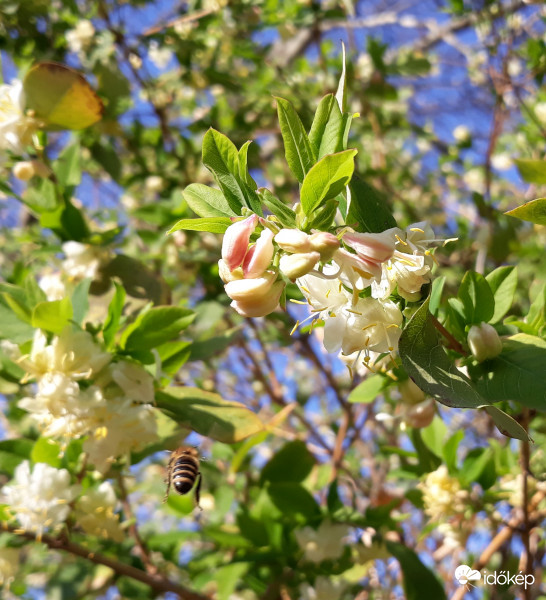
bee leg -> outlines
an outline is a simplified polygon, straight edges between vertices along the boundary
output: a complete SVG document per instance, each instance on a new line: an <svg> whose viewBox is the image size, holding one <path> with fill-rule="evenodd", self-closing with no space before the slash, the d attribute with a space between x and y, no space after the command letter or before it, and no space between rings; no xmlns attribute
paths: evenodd
<svg viewBox="0 0 546 600"><path fill-rule="evenodd" d="M167 482L167 486L165 494L163 500L163 505L167 501L171 486L170 477Z"/></svg>
<svg viewBox="0 0 546 600"><path fill-rule="evenodd" d="M164 481L167 486L163 501L164 504L167 501L170 490L171 485L172 465L173 460L171 456L171 458L168 463L166 475Z"/></svg>
<svg viewBox="0 0 546 600"><path fill-rule="evenodd" d="M201 512L203 510L200 506L200 492L202 477L200 471L198 474L198 481L196 486L195 497L197 505Z"/></svg>

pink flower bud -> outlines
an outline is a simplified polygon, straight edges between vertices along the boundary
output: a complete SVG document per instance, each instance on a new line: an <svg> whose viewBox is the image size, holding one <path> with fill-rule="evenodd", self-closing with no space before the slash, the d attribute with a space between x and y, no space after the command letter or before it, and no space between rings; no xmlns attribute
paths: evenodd
<svg viewBox="0 0 546 600"><path fill-rule="evenodd" d="M245 278L253 278L260 277L269 266L273 257L274 247L272 242L274 234L268 229L264 229L255 245L250 248L245 257L243 264L243 270Z"/></svg>
<svg viewBox="0 0 546 600"><path fill-rule="evenodd" d="M351 270L364 279L372 280L370 279L374 278L380 279L381 275L381 265L374 261L367 260L359 255L350 253L344 249L340 249L335 252L334 257L335 262L341 266L344 271Z"/></svg>
<svg viewBox="0 0 546 600"><path fill-rule="evenodd" d="M242 264L248 249L250 237L256 226L258 220L258 216L254 214L249 217L230 226L225 232L222 247L222 258L231 272Z"/></svg>
<svg viewBox="0 0 546 600"><path fill-rule="evenodd" d="M298 229L283 229L277 233L274 239L281 249L291 253L307 252L311 250L310 237L304 232Z"/></svg>
<svg viewBox="0 0 546 600"><path fill-rule="evenodd" d="M242 279L229 282L225 286L226 293L232 300L239 301L248 301L253 300L260 301L265 299L277 277L276 273L267 270L262 277L250 279Z"/></svg>
<svg viewBox="0 0 546 600"><path fill-rule="evenodd" d="M224 284L226 284L232 281L238 280L243 278L243 273L241 268L238 268L232 271L230 271L226 263L222 258L218 262L219 271L219 275L222 280Z"/></svg>
<svg viewBox="0 0 546 600"><path fill-rule="evenodd" d="M280 260L279 267L280 271L287 277L293 281L296 279L305 275L313 269L320 259L320 254L317 252L310 252L308 253L300 253L288 255L283 255Z"/></svg>
<svg viewBox="0 0 546 600"><path fill-rule="evenodd" d="M320 253L321 260L325 262L329 261L332 257L334 253L340 246L340 242L336 236L327 232L316 232L311 235L309 239L312 249Z"/></svg>
<svg viewBox="0 0 546 600"><path fill-rule="evenodd" d="M285 286L284 282L278 281L269 288L267 295L263 298L250 298L245 300L235 301L235 300L231 303L231 307L235 309L239 314L245 317L262 317L272 312L276 309Z"/></svg>
<svg viewBox="0 0 546 600"><path fill-rule="evenodd" d="M499 336L494 327L487 323L483 322L479 325L474 325L470 328L467 339L471 352L478 362L493 358L499 355L502 351L502 341Z"/></svg>
<svg viewBox="0 0 546 600"><path fill-rule="evenodd" d="M434 418L436 411L436 406L435 402L431 397L421 402L413 405L408 408L405 414L404 420L408 426L415 428L424 428L431 424Z"/></svg>
<svg viewBox="0 0 546 600"><path fill-rule="evenodd" d="M395 234L398 228L393 228L380 233L346 233L343 237L343 241L349 246L355 250L360 257L366 260L381 263L391 258L394 252L396 239Z"/></svg>

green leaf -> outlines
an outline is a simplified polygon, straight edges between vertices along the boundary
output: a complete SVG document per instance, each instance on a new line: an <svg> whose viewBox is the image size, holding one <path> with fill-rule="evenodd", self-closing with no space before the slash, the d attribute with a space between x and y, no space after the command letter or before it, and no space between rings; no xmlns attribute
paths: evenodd
<svg viewBox="0 0 546 600"><path fill-rule="evenodd" d="M261 215L261 209L259 200L255 191L249 187L239 176L239 156L235 145L224 135L213 129L209 129L203 138L202 157L203 163L213 174L230 207L237 215L241 215L241 207L247 207L257 214Z"/></svg>
<svg viewBox="0 0 546 600"><path fill-rule="evenodd" d="M316 158L304 127L293 105L289 101L276 96L277 108L281 132L285 148L285 154L288 165L290 169L299 182L303 183L305 177L315 162Z"/></svg>
<svg viewBox="0 0 546 600"><path fill-rule="evenodd" d="M459 429L446 441L442 450L442 455L444 459L450 473L456 472L457 468L457 450L461 441L464 437L464 432Z"/></svg>
<svg viewBox="0 0 546 600"><path fill-rule="evenodd" d="M484 398L490 402L496 402L504 400L516 401L525 406L543 411L546 410L546 341L536 336L520 333L503 340L503 350L500 355L484 364L471 369L471 376L476 378L476 387Z"/></svg>
<svg viewBox="0 0 546 600"><path fill-rule="evenodd" d="M91 154L93 158L110 176L114 181L118 182L122 173L122 164L116 148L107 142L103 144L97 143L92 144L90 148Z"/></svg>
<svg viewBox="0 0 546 600"><path fill-rule="evenodd" d="M421 561L417 554L409 548L399 543L390 541L386 541L387 550L399 561L403 576L403 581L406 600L423 600L424 597L436 600L446 600L446 594L441 584L435 576Z"/></svg>
<svg viewBox="0 0 546 600"><path fill-rule="evenodd" d="M428 298L412 317L402 333L399 343L399 353L404 367L408 374L421 389L445 405L460 408L478 408L488 404L474 388L470 379L454 366L440 342L439 334L433 324L432 317L428 311L429 302Z"/></svg>
<svg viewBox="0 0 546 600"><path fill-rule="evenodd" d="M266 207L279 221L285 228L296 228L296 216L294 211L275 196L266 188L258 188L258 194L261 201Z"/></svg>
<svg viewBox="0 0 546 600"><path fill-rule="evenodd" d="M512 417L495 406L485 407L485 411L490 415L500 432L506 436L525 441L532 441L530 437L523 427Z"/></svg>
<svg viewBox="0 0 546 600"><path fill-rule="evenodd" d="M504 213L506 215L514 217L540 225L546 225L546 198L540 198L528 202L522 205ZM546 183L546 180L542 183Z"/></svg>
<svg viewBox="0 0 546 600"><path fill-rule="evenodd" d="M25 204L33 211L39 215L48 211L53 211L59 206L59 199L55 183L48 178L42 178L31 186L28 187L22 199Z"/></svg>
<svg viewBox="0 0 546 600"><path fill-rule="evenodd" d="M23 290L15 286L8 284L1 284L0 287L1 292L0 294L3 301L16 316L17 318L26 323L31 323L31 311L26 302L26 298Z"/></svg>
<svg viewBox="0 0 546 600"><path fill-rule="evenodd" d="M87 278L78 283L73 293L71 301L73 309L73 315L72 320L79 325L81 325L89 309L89 289L92 281L91 278Z"/></svg>
<svg viewBox="0 0 546 600"><path fill-rule="evenodd" d="M185 387L170 387L156 394L157 406L178 422L181 426L218 441L226 443L235 443L261 431L264 427L258 416L242 404L223 400L219 395L195 388Z"/></svg>
<svg viewBox="0 0 546 600"><path fill-rule="evenodd" d="M542 160L528 159L514 159L514 161L522 178L527 182L541 185L546 183L546 161Z"/></svg>
<svg viewBox="0 0 546 600"><path fill-rule="evenodd" d="M190 349L192 361L197 360L207 360L216 355L226 350L229 346L233 344L237 338L241 335L241 331L240 327L234 327L221 333L221 334L204 339L199 339L193 342Z"/></svg>
<svg viewBox="0 0 546 600"><path fill-rule="evenodd" d="M328 155L323 158L311 168L305 177L300 191L301 204L304 212L308 215L312 213L315 209L319 207L327 200L335 197L342 192L351 179L354 169L354 158L358 150L351 149L340 153Z"/></svg>
<svg viewBox="0 0 546 600"><path fill-rule="evenodd" d="M243 144L243 145L239 150L239 175L242 181L244 181L250 189L255 190L257 189L257 185L253 178L250 176L248 168L248 150L252 142L253 141L249 140Z"/></svg>
<svg viewBox="0 0 546 600"><path fill-rule="evenodd" d="M379 233L397 225L390 209L385 199L373 188L354 175L349 185L350 195L350 202L346 219L346 223L359 232Z"/></svg>
<svg viewBox="0 0 546 600"><path fill-rule="evenodd" d="M56 334L60 334L73 318L73 310L70 298L66 297L61 300L46 302L42 302L36 305L32 313L32 319L31 323L33 327L42 329Z"/></svg>
<svg viewBox="0 0 546 600"><path fill-rule="evenodd" d="M183 196L190 208L199 216L204 218L211 217L240 216L240 211L234 212L230 206L224 195L220 190L201 184L196 183L186 187L183 192Z"/></svg>
<svg viewBox="0 0 546 600"><path fill-rule="evenodd" d="M80 73L68 67L52 62L40 62L32 67L28 72L23 82L23 87L25 94L25 110L32 110L37 118L45 122L46 126L51 129L71 129L76 130L88 127L101 119L103 111L103 104L89 84Z"/></svg>
<svg viewBox="0 0 546 600"><path fill-rule="evenodd" d="M497 323L502 319L511 307L514 297L517 285L517 271L516 267L510 266L504 266L496 269L486 276L486 280L494 296L495 307L493 315L490 320L491 323Z"/></svg>
<svg viewBox="0 0 546 600"><path fill-rule="evenodd" d="M207 217L209 218L183 219L179 220L167 233L167 235L180 230L203 231L214 233L224 233L232 223L228 217Z"/></svg>
<svg viewBox="0 0 546 600"><path fill-rule="evenodd" d="M435 416L432 422L427 427L420 429L421 437L426 446L435 454L440 457L441 457L448 431L447 427L439 416Z"/></svg>
<svg viewBox="0 0 546 600"><path fill-rule="evenodd" d="M468 486L477 482L485 489L489 487L494 483L496 478L494 458L491 448L475 448L468 453L463 463L460 475L464 485Z"/></svg>
<svg viewBox="0 0 546 600"><path fill-rule="evenodd" d="M342 41L342 71L338 85L336 95L336 99L339 106L340 111L343 112L346 110L347 98L346 73L346 52L345 45Z"/></svg>
<svg viewBox="0 0 546 600"><path fill-rule="evenodd" d="M25 460L29 459L34 443L34 441L24 438L23 438L0 441L0 472L12 477L17 466Z"/></svg>
<svg viewBox="0 0 546 600"><path fill-rule="evenodd" d="M135 322L126 328L120 340L120 346L126 351L137 351L150 350L177 337L181 331L188 327L195 317L195 313L189 309L171 306L159 306L140 313Z"/></svg>
<svg viewBox="0 0 546 600"><path fill-rule="evenodd" d="M266 481L273 482L302 482L310 473L315 463L315 459L308 449L304 442L297 440L285 444L264 467L261 474L260 480L262 484Z"/></svg>
<svg viewBox="0 0 546 600"><path fill-rule="evenodd" d="M463 278L458 293L458 298L463 302L465 318L468 324L479 324L482 322L487 322L493 317L495 309L495 299L487 281L481 274L473 271L468 271Z"/></svg>
<svg viewBox="0 0 546 600"><path fill-rule="evenodd" d="M121 285L114 281L115 289L114 295L112 298L108 307L108 311L103 328L103 337L107 350L112 348L116 334L119 328L120 321L126 296L126 292L122 285Z"/></svg>
<svg viewBox="0 0 546 600"><path fill-rule="evenodd" d="M339 106L333 94L329 94L322 99L317 108L311 129L309 133L309 140L314 151L315 156L320 159L325 155L343 151L345 148L344 143L345 126Z"/></svg>
<svg viewBox="0 0 546 600"><path fill-rule="evenodd" d="M57 442L48 438L40 437L33 446L30 457L33 462L38 463L45 463L56 468L60 468L62 461L62 450L61 445Z"/></svg>
<svg viewBox="0 0 546 600"><path fill-rule="evenodd" d="M445 275L434 279L432 285L430 297L429 308L431 314L436 315L439 309L441 303L441 299L446 279Z"/></svg>
<svg viewBox="0 0 546 600"><path fill-rule="evenodd" d="M321 516L321 511L319 506L311 493L300 484L296 482L276 482L270 484L267 488L268 495L275 506L286 516L293 516L304 522L314 521Z"/></svg>
<svg viewBox="0 0 546 600"><path fill-rule="evenodd" d="M26 303L29 308L33 308L40 302L46 301L47 297L44 291L40 287L34 274L31 274L25 278L24 285L25 299Z"/></svg>
<svg viewBox="0 0 546 600"><path fill-rule="evenodd" d="M190 357L192 344L186 341L177 341L173 342L169 342L156 348L161 361L161 370L168 375L174 376Z"/></svg>
<svg viewBox="0 0 546 600"><path fill-rule="evenodd" d="M55 166L54 169L58 182L65 187L76 186L81 182L81 151L79 143L75 142L64 148L55 162Z"/></svg>
<svg viewBox="0 0 546 600"><path fill-rule="evenodd" d="M32 339L34 335L34 328L28 323L17 318L11 310L2 304L0 304L0 338L6 339L15 343L22 343Z"/></svg>
<svg viewBox="0 0 546 600"><path fill-rule="evenodd" d="M369 376L355 388L351 391L348 397L348 401L352 403L371 403L377 398L388 385L388 380L384 377L378 374Z"/></svg>

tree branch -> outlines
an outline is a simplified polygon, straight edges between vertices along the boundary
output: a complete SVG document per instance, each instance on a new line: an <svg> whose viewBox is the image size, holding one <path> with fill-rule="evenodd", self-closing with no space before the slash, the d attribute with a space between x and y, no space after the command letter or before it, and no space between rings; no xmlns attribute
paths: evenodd
<svg viewBox="0 0 546 600"><path fill-rule="evenodd" d="M211 600L208 596L200 594L160 576L147 573L137 568L118 561L98 553L93 552L86 548L61 537L55 537L45 534L38 540L34 533L21 530L14 526L9 525L3 522L3 528L13 534L34 542L40 541L52 549L65 551L96 564L103 565L111 569L120 576L130 577L147 585L157 592L171 592L176 594L183 600Z"/></svg>

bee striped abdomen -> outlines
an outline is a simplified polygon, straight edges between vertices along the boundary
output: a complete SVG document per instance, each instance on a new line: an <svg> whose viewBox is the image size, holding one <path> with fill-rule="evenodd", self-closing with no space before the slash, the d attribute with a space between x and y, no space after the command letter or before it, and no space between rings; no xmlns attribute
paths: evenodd
<svg viewBox="0 0 546 600"><path fill-rule="evenodd" d="M191 457L181 457L174 463L172 474L172 485L179 494L185 494L189 492L195 484L196 478L199 472L199 467L197 461Z"/></svg>

